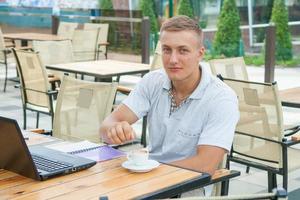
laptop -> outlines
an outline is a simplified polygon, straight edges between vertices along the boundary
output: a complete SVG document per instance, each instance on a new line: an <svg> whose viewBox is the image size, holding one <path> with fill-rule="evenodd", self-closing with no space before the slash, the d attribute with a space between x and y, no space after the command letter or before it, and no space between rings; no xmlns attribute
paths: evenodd
<svg viewBox="0 0 300 200"><path fill-rule="evenodd" d="M74 155L50 149L40 145L36 145L28 146L27 145L16 120L2 117L0 115L0 148L1 146L0 155L0 169L5 169L17 173L26 177L38 180L45 180L57 176L71 173L91 167L97 163L95 161Z"/></svg>

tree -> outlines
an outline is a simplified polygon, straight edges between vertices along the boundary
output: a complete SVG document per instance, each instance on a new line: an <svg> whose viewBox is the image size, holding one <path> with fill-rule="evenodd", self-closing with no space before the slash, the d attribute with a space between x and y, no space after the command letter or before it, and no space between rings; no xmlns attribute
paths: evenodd
<svg viewBox="0 0 300 200"><path fill-rule="evenodd" d="M154 5L153 0L142 0L141 3L141 8L143 16L148 16L150 21L151 29L151 33L156 34L157 34L158 30L158 27L157 18L156 18L154 10L153 11Z"/></svg>
<svg viewBox="0 0 300 200"><path fill-rule="evenodd" d="M259 12L262 13L259 15L257 20L263 23L269 23L271 19L273 4L273 0L267 0L267 2L263 9ZM256 41L257 42L264 42L265 38L265 28L257 28L259 29L255 29Z"/></svg>
<svg viewBox="0 0 300 200"><path fill-rule="evenodd" d="M157 45L158 39L158 24L157 19L155 15L154 8L154 4L153 0L142 0L141 3L141 8L143 16L148 16L150 21L151 30L150 30L152 34L150 34L150 48L152 52L155 48L156 43Z"/></svg>
<svg viewBox="0 0 300 200"><path fill-rule="evenodd" d="M193 11L193 9L191 5L190 0L180 0L178 8L178 12L176 12L180 15L185 15L190 17L191 18L195 18Z"/></svg>
<svg viewBox="0 0 300 200"><path fill-rule="evenodd" d="M291 60L293 56L292 53L292 49L291 36L288 25L288 12L284 2L284 0L275 0L274 3L272 11L272 16L271 21L275 23L276 27L276 60L282 61Z"/></svg>
<svg viewBox="0 0 300 200"><path fill-rule="evenodd" d="M240 19L238 10L236 5L235 0L224 0L222 8L220 15L218 19L217 30L214 40L213 47L214 52L218 55L224 55L227 57L234 57L239 56L240 46L241 32L239 27L240 25Z"/></svg>
<svg viewBox="0 0 300 200"><path fill-rule="evenodd" d="M102 15L105 16L114 16L114 10L112 0L99 0L100 9L102 10Z"/></svg>
<svg viewBox="0 0 300 200"><path fill-rule="evenodd" d="M113 9L113 5L111 0L99 0L100 6L101 9L112 10Z"/></svg>
<svg viewBox="0 0 300 200"><path fill-rule="evenodd" d="M114 10L112 0L99 0L99 3L101 11L101 15L104 16L114 16ZM114 44L115 44L115 36L116 35L112 34L116 32L116 22L112 21L101 20L100 23L107 23L109 24L109 28L108 41L111 45Z"/></svg>

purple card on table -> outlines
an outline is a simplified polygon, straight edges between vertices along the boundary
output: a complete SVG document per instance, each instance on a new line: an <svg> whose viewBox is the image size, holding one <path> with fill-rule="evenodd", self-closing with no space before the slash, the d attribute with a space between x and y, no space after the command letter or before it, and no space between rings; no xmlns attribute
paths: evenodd
<svg viewBox="0 0 300 200"><path fill-rule="evenodd" d="M100 146L100 147L89 150L83 152L75 153L78 156L86 158L97 161L97 162L109 160L123 156L127 155L123 152L119 150L113 148L107 145L103 146Z"/></svg>

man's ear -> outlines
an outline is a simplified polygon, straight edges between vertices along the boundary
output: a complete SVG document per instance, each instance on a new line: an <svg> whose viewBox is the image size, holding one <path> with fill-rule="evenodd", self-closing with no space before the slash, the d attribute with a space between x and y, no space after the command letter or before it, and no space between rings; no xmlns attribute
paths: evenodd
<svg viewBox="0 0 300 200"><path fill-rule="evenodd" d="M201 46L198 51L199 58L202 59L202 57L203 57L205 53L205 49L204 46Z"/></svg>

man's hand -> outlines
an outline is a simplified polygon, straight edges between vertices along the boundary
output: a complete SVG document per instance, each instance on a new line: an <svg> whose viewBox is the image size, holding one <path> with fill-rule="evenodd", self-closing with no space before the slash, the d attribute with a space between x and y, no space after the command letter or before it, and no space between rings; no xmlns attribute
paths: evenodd
<svg viewBox="0 0 300 200"><path fill-rule="evenodd" d="M135 123L138 119L134 112L129 109L126 105L122 104L120 104L103 122L100 127L100 135L104 141L110 144L122 144L122 143L130 141L134 139L136 135L132 127L131 128L131 124Z"/></svg>
<svg viewBox="0 0 300 200"><path fill-rule="evenodd" d="M111 144L122 144L129 141L133 140L135 137L135 133L133 129L129 123L125 121L121 121L123 122L116 122L114 126L113 126L108 129L106 134L107 142Z"/></svg>

